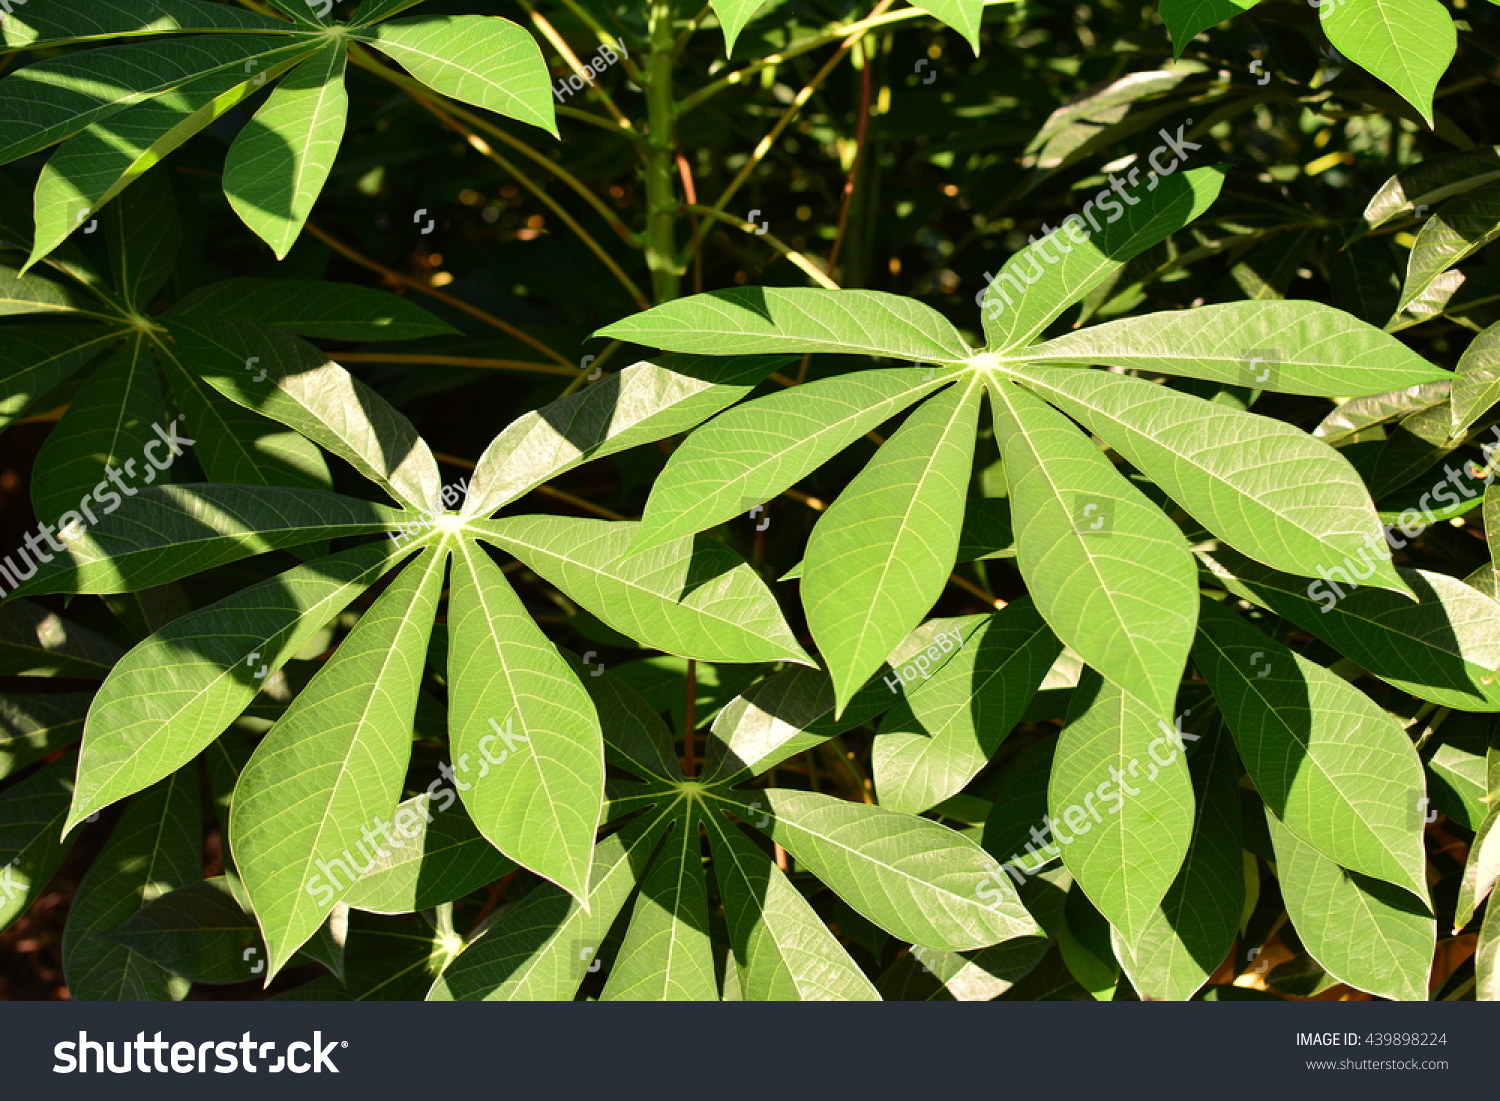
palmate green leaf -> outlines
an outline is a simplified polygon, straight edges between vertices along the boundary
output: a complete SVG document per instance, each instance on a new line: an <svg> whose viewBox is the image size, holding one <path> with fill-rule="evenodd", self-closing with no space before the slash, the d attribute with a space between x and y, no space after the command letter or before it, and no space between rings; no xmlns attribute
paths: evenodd
<svg viewBox="0 0 1500 1101"><path fill-rule="evenodd" d="M1454 934L1469 924L1478 906L1490 897L1497 881L1500 881L1500 826L1500 808L1492 807L1479 827L1470 848L1460 885L1454 920ZM1491 913L1500 908L1492 898L1488 908Z"/></svg>
<svg viewBox="0 0 1500 1101"><path fill-rule="evenodd" d="M983 17L984 0L924 0L916 6L928 12L958 32L970 45L977 56L980 50L979 41L980 24Z"/></svg>
<svg viewBox="0 0 1500 1101"><path fill-rule="evenodd" d="M139 493L139 484L148 478L153 482L164 477L143 455L143 446L158 439L151 425L168 423L154 361L142 339L131 340L93 373L89 385L72 401L39 450L30 489L36 517L52 523L69 511L74 511L102 485L105 496L114 496L117 505L122 498L106 477L112 467L129 478L129 486ZM137 474L130 474L138 461L143 469ZM153 453L163 445L157 441Z"/></svg>
<svg viewBox="0 0 1500 1101"><path fill-rule="evenodd" d="M1040 928L1021 905L1008 879L975 842L930 820L807 791L773 788L755 793L761 806L740 806L734 813L773 839L863 916L898 938L920 946L957 951L979 948L1019 937L1041 935ZM987 882L997 882L1001 891L981 892Z"/></svg>
<svg viewBox="0 0 1500 1101"><path fill-rule="evenodd" d="M310 440L264 416L229 400L190 368L175 344L158 344L157 353L183 421L193 426L194 455L207 476L215 482L231 485L265 485L328 491L334 482L323 451Z"/></svg>
<svg viewBox="0 0 1500 1101"><path fill-rule="evenodd" d="M1500 178L1500 147L1484 147L1441 154L1404 169L1392 176L1373 196L1365 208L1361 233L1375 229L1401 216L1413 216L1421 206L1430 207L1444 200Z"/></svg>
<svg viewBox="0 0 1500 1101"><path fill-rule="evenodd" d="M202 828L196 770L182 770L132 798L112 835L85 875L70 906L62 944L65 978L73 1001L155 1001L182 1000L190 985L104 935L156 898L196 880L201 872Z"/></svg>
<svg viewBox="0 0 1500 1101"><path fill-rule="evenodd" d="M0 932L9 927L37 898L72 847L72 841L60 839L59 825L66 813L72 789L73 754L67 754L0 793Z"/></svg>
<svg viewBox="0 0 1500 1101"><path fill-rule="evenodd" d="M0 343L0 428L25 415L37 401L101 353L117 337L96 327L79 325L29 325L7 327L4 341Z"/></svg>
<svg viewBox="0 0 1500 1101"><path fill-rule="evenodd" d="M1247 555L1277 569L1312 577L1320 566L1333 566L1347 559L1374 558L1372 584L1407 591L1392 562L1375 509L1359 475L1342 455L1292 426L1129 377L1106 372L1028 368L1025 383L1106 441L1204 526Z"/></svg>
<svg viewBox="0 0 1500 1101"><path fill-rule="evenodd" d="M1394 337L1333 307L1314 302L1281 300L1235 302L1123 319L1072 333L1025 350L1028 363L1104 365L1208 380L1284 393L1331 397L1377 394L1419 384L1453 380L1453 374L1427 362Z"/></svg>
<svg viewBox="0 0 1500 1101"><path fill-rule="evenodd" d="M1364 670L1424 700L1465 711L1500 712L1500 685L1494 669L1500 665L1500 643L1493 630L1500 604L1456 578L1424 571L1399 570L1420 600L1379 589L1353 586L1338 580L1306 580L1275 572L1227 549L1199 553L1217 580L1234 594L1270 610L1329 643Z"/></svg>
<svg viewBox="0 0 1500 1101"><path fill-rule="evenodd" d="M919 405L819 519L809 539L801 594L809 625L833 680L838 714L896 644L923 620L944 587L955 558L974 449L982 384L972 377Z"/></svg>
<svg viewBox="0 0 1500 1101"><path fill-rule="evenodd" d="M317 930L331 909L384 846L377 838L390 827L410 758L412 720L427 647L444 575L445 555L430 551L398 574L257 748L239 778L231 808L229 836L238 869L268 946L267 983Z"/></svg>
<svg viewBox="0 0 1500 1101"><path fill-rule="evenodd" d="M139 959L191 982L215 985L246 982L264 973L264 946L258 929L233 892L236 885L229 877L221 876L189 883L151 900L103 936L137 955Z"/></svg>
<svg viewBox="0 0 1500 1101"><path fill-rule="evenodd" d="M430 450L407 418L384 399L310 345L278 330L227 319L162 320L175 342L175 353L226 398L291 428L346 461L401 502L419 509L438 504L442 480Z"/></svg>
<svg viewBox="0 0 1500 1101"><path fill-rule="evenodd" d="M279 58L275 63L247 62L244 68L227 68L205 75L92 125L64 142L43 167L34 195L36 233L28 267L51 253L66 239L83 228L92 215L136 183L165 156L260 89L266 80L282 76L306 53ZM161 233L162 221L137 214L124 219L122 224L144 236Z"/></svg>
<svg viewBox="0 0 1500 1101"><path fill-rule="evenodd" d="M222 70L244 73L252 61L262 70L308 49L303 39L290 35L234 34L108 47L70 53L26 66L0 82L0 164L14 161L75 135L89 126L145 100Z"/></svg>
<svg viewBox="0 0 1500 1101"><path fill-rule="evenodd" d="M717 813L705 817L713 856L715 880L722 898L742 999L750 1001L880 1001L878 992L803 896L776 865L739 828Z"/></svg>
<svg viewBox="0 0 1500 1101"><path fill-rule="evenodd" d="M377 854L373 866L357 879L342 901L352 909L385 914L411 913L449 903L513 871L517 866L484 838L466 813L451 806L454 799L452 792L442 792L448 800L432 809L432 797L422 793L399 804L392 819L394 829L402 835L399 841L394 837L385 857Z"/></svg>
<svg viewBox="0 0 1500 1101"><path fill-rule="evenodd" d="M10 267L0 267L0 316L11 316L59 313L93 313L98 304L73 288L33 274L23 274ZM56 331L50 327L9 328L8 333L17 334ZM89 330L75 329L80 333L87 331L97 335L98 329Z"/></svg>
<svg viewBox="0 0 1500 1101"><path fill-rule="evenodd" d="M416 79L441 94L534 125L557 137L551 80L539 47L531 36L517 24L497 16L459 15L451 16L419 16L370 27L357 35L400 64Z"/></svg>
<svg viewBox="0 0 1500 1101"><path fill-rule="evenodd" d="M590 875L589 907L586 911L577 900L553 884L541 884L515 905L497 924L454 959L430 988L427 1001L494 1001L571 1000L596 959L608 932L630 896L663 834L677 815L669 812L651 812L597 843Z"/></svg>
<svg viewBox="0 0 1500 1101"><path fill-rule="evenodd" d="M456 765L469 784L460 794L481 833L509 857L581 899L587 898L591 853L602 810L604 779L603 745L596 709L573 670L537 626L483 547L465 540L455 548L449 611L449 741Z"/></svg>
<svg viewBox="0 0 1500 1101"><path fill-rule="evenodd" d="M647 647L702 661L746 663L785 660L811 665L811 661L795 639L771 593L751 567L730 548L705 537L691 537L635 555L629 553L638 524L548 516L521 516L468 524L471 532L511 553L605 623Z"/></svg>
<svg viewBox="0 0 1500 1101"><path fill-rule="evenodd" d="M1475 336L1458 362L1451 397L1451 435L1455 438L1461 437L1500 400L1500 323L1495 323Z"/></svg>
<svg viewBox="0 0 1500 1101"><path fill-rule="evenodd" d="M265 677L276 671L333 618L409 552L384 541L322 558L250 587L173 621L113 664L90 713L79 763L77 802L67 826L68 831L93 812L152 784L191 760L241 714L265 684Z"/></svg>
<svg viewBox="0 0 1500 1101"><path fill-rule="evenodd" d="M714 13L718 19L726 40L726 55L732 55L737 37L759 9L765 5L766 0L711 0Z"/></svg>
<svg viewBox="0 0 1500 1101"><path fill-rule="evenodd" d="M1428 981L1436 939L1435 920L1416 899L1391 884L1347 870L1302 841L1268 809L1267 820L1275 850L1281 891L1292 923L1305 948L1327 972L1348 985L1393 1000L1426 1001Z"/></svg>
<svg viewBox="0 0 1500 1101"><path fill-rule="evenodd" d="M895 705L882 721L872 747L872 768L879 805L915 814L925 811L962 790L980 771L1024 713L1028 702L1063 648L1030 601L1023 597L985 620L936 674Z"/></svg>
<svg viewBox="0 0 1500 1101"><path fill-rule="evenodd" d="M168 175L160 173L144 181L122 198L103 220L111 266L112 286L132 311L149 312L156 296L172 277L177 267L182 241L182 227L178 212L178 198Z"/></svg>
<svg viewBox="0 0 1500 1101"><path fill-rule="evenodd" d="M347 125L348 97L343 83L347 66L347 46L335 39L283 79L237 137L226 158L223 183L230 204L247 226L271 247L278 260L285 258L299 235L332 170Z"/></svg>
<svg viewBox="0 0 1500 1101"><path fill-rule="evenodd" d="M719 994L709 927L707 886L697 814L689 814L676 821L646 875L642 879L623 942L608 973L600 1001L719 1001Z"/></svg>
<svg viewBox="0 0 1500 1101"><path fill-rule="evenodd" d="M1418 110L1429 126L1433 125L1433 98L1438 82L1455 56L1458 36L1448 9L1438 0L1365 0L1359 3L1323 3L1319 8L1320 21L1332 45L1343 55L1389 85Z"/></svg>
<svg viewBox="0 0 1500 1101"><path fill-rule="evenodd" d="M1136 696L1161 717L1169 717L1193 635L1197 582L1191 554L1180 530L1112 465L1111 461L1066 418L1019 388L1002 381L992 387L997 436L1004 457L1016 534L1017 561L1032 596L1049 626L1085 661Z"/></svg>
<svg viewBox="0 0 1500 1101"><path fill-rule="evenodd" d="M30 50L76 42L134 36L223 31L277 32L286 29L283 22L250 11L201 0L152 0L144 9L139 0L92 0L85 6L70 0L27 0L26 6L0 15L0 39L4 44L2 52Z"/></svg>
<svg viewBox="0 0 1500 1101"><path fill-rule="evenodd" d="M1188 1000L1220 966L1233 944L1244 904L1245 890L1240 834L1239 764L1232 742L1215 728L1214 741L1206 743L1188 764L1195 782L1196 820L1182 867L1162 901L1131 944L1115 933L1112 949L1139 995L1157 1000Z"/></svg>
<svg viewBox="0 0 1500 1101"><path fill-rule="evenodd" d="M1163 0L1159 6L1159 14L1169 31L1173 45L1174 55L1180 57L1189 42L1203 31L1229 20L1254 6L1259 0Z"/></svg>
<svg viewBox="0 0 1500 1101"><path fill-rule="evenodd" d="M1093 237L1087 234L1099 220L1091 209L1097 200L1089 201L1075 226L1067 224L1012 256L987 287L981 301L984 330L989 353L1004 353L1029 344L1055 319L1124 266L1126 262L1198 218L1217 198L1225 176L1219 168L1200 168L1161 178L1154 190L1142 185L1130 192L1134 204L1104 189L1097 198L1109 197L1098 208L1114 210ZM1077 232L1086 238L1077 244Z"/></svg>
<svg viewBox="0 0 1500 1101"><path fill-rule="evenodd" d="M1273 813L1295 836L1341 866L1403 887L1422 899L1427 898L1422 835L1426 781L1418 755L1398 723L1343 679L1302 658L1218 604L1205 599L1200 615L1199 642L1193 660L1210 687L1257 790Z"/></svg>
<svg viewBox="0 0 1500 1101"><path fill-rule="evenodd" d="M1460 196L1445 204L1425 220L1410 251L1397 311L1392 316L1393 321L1431 290L1448 270L1500 236L1500 179Z"/></svg>
<svg viewBox="0 0 1500 1101"><path fill-rule="evenodd" d="M748 402L724 413L692 433L672 454L654 484L642 516L638 550L708 529L782 493L867 432L945 384L946 379L926 379L910 368L863 371L810 383Z"/></svg>
<svg viewBox="0 0 1500 1101"><path fill-rule="evenodd" d="M903 360L955 363L968 359L972 352L956 329L936 310L912 299L876 291L805 288L743 287L690 296L655 307L600 329L596 334L671 351L720 355L823 352L883 356Z"/></svg>
<svg viewBox="0 0 1500 1101"><path fill-rule="evenodd" d="M664 354L636 364L511 422L490 444L477 463L461 513L466 516L486 516L546 481L585 462L689 430L747 394L773 370L792 361L790 356L760 356L729 358Z"/></svg>
<svg viewBox="0 0 1500 1101"><path fill-rule="evenodd" d="M194 292L172 307L171 317L236 318L279 329L304 337L348 341L397 341L456 334L456 330L416 304L397 295L357 285L306 279L235 278L215 282Z"/></svg>
<svg viewBox="0 0 1500 1101"><path fill-rule="evenodd" d="M245 487L200 484L145 487L78 537L64 540L67 550L39 568L37 576L17 590L26 594L131 592L163 584L227 563L276 549L294 547L326 539L383 533L412 516L382 505L313 490L266 488L248 494Z"/></svg>
<svg viewBox="0 0 1500 1101"><path fill-rule="evenodd" d="M26 766L80 739L84 721L92 696L90 692L0 695L0 780L13 775Z"/></svg>
<svg viewBox="0 0 1500 1101"><path fill-rule="evenodd" d="M1091 901L1131 945L1138 941L1177 875L1187 851L1194 815L1194 798L1182 736L1149 707L1118 686L1089 671L1081 681L1056 749L1048 793L1048 854L1060 849L1064 863Z"/></svg>

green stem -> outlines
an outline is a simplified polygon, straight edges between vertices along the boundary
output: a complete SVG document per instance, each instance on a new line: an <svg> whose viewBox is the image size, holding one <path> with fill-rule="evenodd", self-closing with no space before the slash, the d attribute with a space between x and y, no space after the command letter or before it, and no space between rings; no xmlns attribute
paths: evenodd
<svg viewBox="0 0 1500 1101"><path fill-rule="evenodd" d="M658 304L679 296L683 267L678 258L676 243L676 220L679 208L675 185L675 126L677 106L673 97L673 72L675 56L672 16L672 0L651 0L649 21L651 52L649 60L647 96L649 125L646 176L647 203L646 256L652 278L654 298Z"/></svg>

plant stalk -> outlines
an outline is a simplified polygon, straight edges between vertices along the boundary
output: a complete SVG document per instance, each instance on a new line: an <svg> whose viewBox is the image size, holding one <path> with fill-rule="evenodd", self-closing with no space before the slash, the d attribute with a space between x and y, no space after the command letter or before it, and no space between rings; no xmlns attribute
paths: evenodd
<svg viewBox="0 0 1500 1101"><path fill-rule="evenodd" d="M651 0L649 23L651 50L647 71L648 143L646 170L647 213L646 254L655 302L662 303L678 297L684 268L679 261L676 244L676 221L679 209L675 185L675 127L677 107L673 94L673 72L676 48L673 35L672 0Z"/></svg>

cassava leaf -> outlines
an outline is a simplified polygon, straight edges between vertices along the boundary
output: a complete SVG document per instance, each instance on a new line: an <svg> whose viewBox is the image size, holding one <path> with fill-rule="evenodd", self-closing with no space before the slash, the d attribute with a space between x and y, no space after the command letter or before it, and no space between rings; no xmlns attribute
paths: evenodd
<svg viewBox="0 0 1500 1101"><path fill-rule="evenodd" d="M1064 417L1024 391L1003 382L992 389L998 438L1004 455L1016 530L1017 561L1039 611L1059 637L1087 662L1151 707L1161 717L1169 717L1193 636L1196 578L1186 540L1160 509L1115 469L1107 457Z"/></svg>
<svg viewBox="0 0 1500 1101"><path fill-rule="evenodd" d="M638 524L547 516L523 516L468 524L477 535L513 554L607 624L648 647L704 661L749 662L787 660L811 665L763 582L733 550L704 537L689 537L636 555L628 553L638 530Z"/></svg>
<svg viewBox="0 0 1500 1101"><path fill-rule="evenodd" d="M283 259L295 243L330 174L345 131L349 102L344 86L348 47L335 39L283 79L237 137L226 158L223 185L231 205L246 225L271 247L278 259Z"/></svg>
<svg viewBox="0 0 1500 1101"><path fill-rule="evenodd" d="M1425 780L1420 759L1399 725L1346 681L1296 654L1216 603L1205 599L1200 615L1200 633L1193 659L1209 685L1255 785L1271 813L1299 839L1342 867L1396 884L1426 900L1422 836Z"/></svg>
<svg viewBox="0 0 1500 1101"><path fill-rule="evenodd" d="M439 16L434 14L378 24L361 32L360 36L397 62L418 80L439 93L536 126L557 137L551 81L536 41L517 24L497 16L465 15Z"/></svg>
<svg viewBox="0 0 1500 1101"><path fill-rule="evenodd" d="M1125 319L1091 327L1024 350L1025 359L1036 362L1094 364L1189 377L1286 393L1333 397L1384 393L1402 387L1452 380L1451 373L1431 365L1387 333L1322 303L1283 300L1234 302Z"/></svg>
<svg viewBox="0 0 1500 1101"><path fill-rule="evenodd" d="M1018 937L1039 935L1040 929L1013 893L988 905L979 888L995 874L1006 888L1010 883L976 843L930 820L807 791L773 788L761 792L767 811L743 808L735 813L771 837L865 917L897 937L921 946L958 951L984 947Z"/></svg>
<svg viewBox="0 0 1500 1101"><path fill-rule="evenodd" d="M695 295L664 304L600 329L596 334L677 352L734 355L798 352L830 352L884 356L896 359L950 363L966 360L972 353L960 335L944 317L923 303L883 292L805 288L746 287Z"/></svg>
<svg viewBox="0 0 1500 1101"><path fill-rule="evenodd" d="M1427 981L1435 944L1435 920L1415 898L1388 883L1347 870L1302 841L1268 810L1267 818L1276 852L1278 877L1290 919L1307 951L1334 977L1358 989L1396 1000L1426 1001Z"/></svg>
<svg viewBox="0 0 1500 1101"><path fill-rule="evenodd" d="M1318 7L1322 26L1333 46L1343 55L1385 82L1421 113L1429 126L1433 125L1433 97L1438 82L1453 59L1457 46L1457 33L1451 16L1440 0L1366 0L1362 3L1324 3Z"/></svg>
<svg viewBox="0 0 1500 1101"><path fill-rule="evenodd" d="M268 949L267 983L311 936L384 846L376 838L390 829L410 757L412 716L444 572L445 556L429 550L395 578L257 748L238 779L230 813L229 842Z"/></svg>
<svg viewBox="0 0 1500 1101"><path fill-rule="evenodd" d="M932 398L916 409L819 519L808 541L802 596L810 628L832 676L838 714L895 645L924 619L944 586L955 559L976 434L980 387L972 378Z"/></svg>
<svg viewBox="0 0 1500 1101"><path fill-rule="evenodd" d="M463 541L455 550L449 610L449 739L455 761L468 783L460 795L480 832L509 857L581 899L587 897L591 852L602 809L604 778L603 748L596 708L572 669L537 627L499 569L480 545Z"/></svg>
<svg viewBox="0 0 1500 1101"><path fill-rule="evenodd" d="M1178 874L1187 852L1194 819L1194 796L1185 755L1186 736L1162 720L1159 714L1113 683L1089 672L1081 681L1055 753L1048 795L1050 841L1043 851L1051 855L1060 848L1063 861L1089 899L1130 945L1139 941Z"/></svg>

